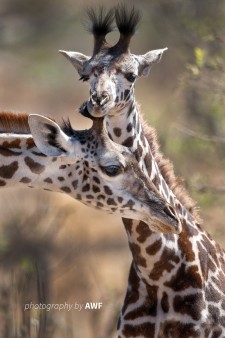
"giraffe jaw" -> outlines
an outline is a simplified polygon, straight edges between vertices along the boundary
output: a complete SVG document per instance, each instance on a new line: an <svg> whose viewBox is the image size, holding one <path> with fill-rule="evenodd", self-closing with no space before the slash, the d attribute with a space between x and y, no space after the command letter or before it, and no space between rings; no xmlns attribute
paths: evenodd
<svg viewBox="0 0 225 338"><path fill-rule="evenodd" d="M171 232L175 234L180 234L182 230L182 227L181 222L175 210L171 205L167 204L159 210L155 210L153 215L152 211L150 218L149 215L144 219L145 223L147 223L152 231L157 232L161 232L165 234Z"/></svg>
<svg viewBox="0 0 225 338"><path fill-rule="evenodd" d="M87 102L87 108L89 113L94 117L101 117L106 116L112 109L113 111L114 105L113 101L108 101L103 105L98 105L93 103L91 99L88 101Z"/></svg>
<svg viewBox="0 0 225 338"><path fill-rule="evenodd" d="M113 116L118 115L122 113L124 108L126 108L128 104L124 106L118 107L115 105L113 101L111 101L107 102L104 106L101 107L100 105L93 105L93 104L90 99L88 102L87 100L87 107L89 114L93 116L94 117L103 117L107 115L108 116Z"/></svg>

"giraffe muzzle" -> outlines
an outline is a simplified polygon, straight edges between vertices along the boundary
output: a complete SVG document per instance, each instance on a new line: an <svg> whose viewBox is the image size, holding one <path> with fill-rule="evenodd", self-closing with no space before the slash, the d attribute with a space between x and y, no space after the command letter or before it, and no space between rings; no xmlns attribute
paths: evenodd
<svg viewBox="0 0 225 338"><path fill-rule="evenodd" d="M110 97L107 92L102 92L100 95L96 92L92 93L92 94L90 99L93 106L101 107L101 108L107 104L109 102L110 98Z"/></svg>

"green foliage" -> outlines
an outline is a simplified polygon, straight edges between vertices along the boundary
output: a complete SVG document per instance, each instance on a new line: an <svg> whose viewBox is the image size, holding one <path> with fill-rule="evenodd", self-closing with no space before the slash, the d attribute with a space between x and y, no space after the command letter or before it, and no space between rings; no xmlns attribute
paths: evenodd
<svg viewBox="0 0 225 338"><path fill-rule="evenodd" d="M202 68L204 64L205 55L204 50L198 47L197 46L194 50L195 58L195 62L198 68Z"/></svg>
<svg viewBox="0 0 225 338"><path fill-rule="evenodd" d="M34 270L34 265L32 260L28 257L24 257L20 260L19 265L25 272L33 272Z"/></svg>

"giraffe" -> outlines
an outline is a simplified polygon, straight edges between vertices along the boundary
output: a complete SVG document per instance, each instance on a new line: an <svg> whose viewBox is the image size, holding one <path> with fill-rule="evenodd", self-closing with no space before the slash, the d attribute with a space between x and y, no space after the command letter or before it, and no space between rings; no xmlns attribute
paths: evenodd
<svg viewBox="0 0 225 338"><path fill-rule="evenodd" d="M128 147L135 156L143 173L148 175L162 197L174 207L182 225L182 231L179 235L170 233L166 234L153 232L144 222L122 218L124 223L132 256L132 261L128 281L127 291L118 324L118 338L220 338L225 337L225 253L220 247L200 225L200 220L195 205L180 182L174 175L172 164L160 153L155 130L144 123L134 93L134 86L136 78L142 76L147 76L152 65L158 62L166 49L162 49L150 51L143 55L135 55L130 52L129 45L131 39L140 20L140 13L134 8L129 10L120 5L106 12L101 8L99 12L89 10L89 16L91 24L91 32L94 36L94 50L91 57L77 52L60 51L73 65L83 81L88 81L90 85L90 96L86 104L88 110L91 115L97 117L106 116L106 124L110 138L117 143ZM111 31L114 18L120 34L119 40L113 47L108 44L105 37Z"/></svg>
<svg viewBox="0 0 225 338"><path fill-rule="evenodd" d="M152 229L156 231L171 231L180 232L180 223L172 208L159 194L148 178L142 174L133 155L126 147L118 145L109 139L104 126L104 118L98 119L93 119L93 127L87 130L77 131L73 129L69 121L63 123L62 127L49 118L35 114L28 115L3 112L0 115L0 187L24 186L41 188L52 191L63 192L91 207L103 210L109 213L122 215L144 221L151 225ZM84 116L90 116L84 106L80 109Z"/></svg>

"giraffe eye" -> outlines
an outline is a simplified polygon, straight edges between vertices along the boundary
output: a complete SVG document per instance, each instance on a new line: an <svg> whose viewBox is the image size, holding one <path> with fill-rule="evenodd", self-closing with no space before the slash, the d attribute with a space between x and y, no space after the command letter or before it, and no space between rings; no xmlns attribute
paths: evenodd
<svg viewBox="0 0 225 338"><path fill-rule="evenodd" d="M101 167L101 168L104 173L108 176L113 177L119 175L121 171L121 167L117 165L109 165L111 166Z"/></svg>
<svg viewBox="0 0 225 338"><path fill-rule="evenodd" d="M130 82L134 82L136 79L136 75L133 73L129 73L125 74L126 79Z"/></svg>

